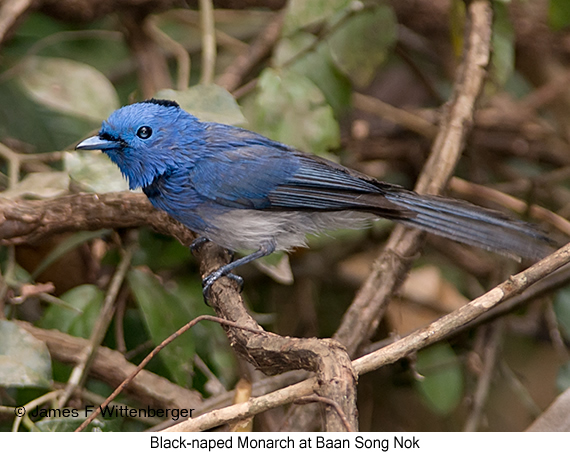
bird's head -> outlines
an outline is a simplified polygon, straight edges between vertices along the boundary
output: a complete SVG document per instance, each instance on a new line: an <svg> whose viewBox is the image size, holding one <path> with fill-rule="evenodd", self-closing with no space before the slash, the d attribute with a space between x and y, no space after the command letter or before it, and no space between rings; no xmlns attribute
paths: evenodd
<svg viewBox="0 0 570 452"><path fill-rule="evenodd" d="M79 150L102 150L120 169L124 176L128 179L130 188L144 187L152 183L155 178L175 168L190 164L200 148L201 137L204 126L197 118L182 110L175 101L151 99L123 107L113 112L103 124L98 134L81 142L75 148Z"/></svg>

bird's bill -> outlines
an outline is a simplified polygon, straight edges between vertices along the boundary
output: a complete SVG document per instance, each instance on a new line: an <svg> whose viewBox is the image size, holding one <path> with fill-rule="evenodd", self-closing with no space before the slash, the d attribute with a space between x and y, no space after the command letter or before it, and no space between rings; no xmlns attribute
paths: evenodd
<svg viewBox="0 0 570 452"><path fill-rule="evenodd" d="M98 136L94 136L89 138L88 138L79 143L76 147L77 150L102 150L117 149L117 142L103 139Z"/></svg>

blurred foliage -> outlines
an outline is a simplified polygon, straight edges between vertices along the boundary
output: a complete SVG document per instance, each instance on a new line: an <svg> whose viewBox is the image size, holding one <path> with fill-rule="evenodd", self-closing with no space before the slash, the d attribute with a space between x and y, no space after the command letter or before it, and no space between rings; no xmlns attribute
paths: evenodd
<svg viewBox="0 0 570 452"><path fill-rule="evenodd" d="M4 320L0 320L0 386L9 387L42 387L46 388L51 386L51 362L46 345L19 327L14 323Z"/></svg>
<svg viewBox="0 0 570 452"><path fill-rule="evenodd" d="M202 44L197 11L173 10L152 16L175 89L162 87L153 95L178 101L182 107L202 119L246 127L300 149L334 159L378 177L411 185L428 153L429 141L391 123L352 109L352 93L356 90L419 113L445 100L462 54L465 19L464 1L452 0L443 18L436 4L428 17L400 23L405 13L395 2L356 2L348 0L288 1L282 33L271 54L241 81L248 87L238 99L218 85L197 85L202 69L199 56ZM14 28L0 50L0 142L28 158L19 162L17 180L10 180L13 162L2 158L1 197L43 199L81 191L100 193L128 189L117 168L102 154L72 151L74 143L94 132L113 109L143 97L136 53L125 37L119 13L87 24L64 22L33 11ZM266 328L283 335L332 336L388 233L388 223L383 221L366 230L335 232L308 240L312 248L295 251L288 260L279 255L240 270L246 281L244 296L254 315ZM10 320L20 319L78 337L89 338L121 255L125 231L65 234L52 243L0 250L0 260L5 289L4 316ZM135 365L160 342L196 316L213 312L203 302L197 264L189 251L173 239L142 229L121 293L122 301L102 345L123 352ZM418 353L415 367L421 378L402 362L365 377L363 385L375 387L373 397L360 399L363 427L392 430L462 429L468 403L478 379L477 368L464 360L475 341L473 331ZM504 259L492 258L492 272L474 272L450 250L427 246L426 256L416 262L412 275L419 291L403 290L402 300L395 300L375 340L409 332L456 308L506 276ZM215 387L231 389L242 372L221 327L202 322L166 348L146 368L205 397L217 394ZM67 382L72 367L51 359L45 345L11 321L0 320L0 386L5 388L2 405L29 404ZM511 128L489 138L478 128L457 171L460 175L507 190L524 199L531 198L530 190L517 188L525 181L555 167L556 157L533 152L518 140L509 148ZM544 326L533 307L512 316L515 326L535 321L537 329L524 333L515 327L506 332L504 365L511 365L543 407L560 391L569 387L569 368L544 341ZM516 64L517 33L510 7L524 8L524 1L494 2L493 55L482 107L533 94L533 77ZM270 11L216 11L218 37L217 76L255 39L274 15ZM504 377L491 392L486 430L523 429L531 419L530 409L508 410L502 398L524 399ZM558 49L570 42L570 1L548 1L548 33L560 33ZM42 418L27 421L25 429L47 431L73 431L83 419ZM570 296L566 288L555 296L554 311L565 341L570 340ZM99 419L90 428L98 430L144 430L144 421L127 419ZM172 42L190 53L190 87L180 86L179 62L173 54ZM54 293L21 297L23 285L54 281ZM113 389L91 377L85 384L93 396L106 397ZM567 180L548 190L570 200ZM546 207L564 212L562 204L544 196L540 200ZM530 122L520 129L540 137L543 130ZM540 121L553 121L555 109L540 114ZM440 271L418 275L435 261ZM568 152L567 138L561 135L555 143ZM1 418L0 429L10 430L12 419ZM118 401L137 406L137 401L123 395ZM498 104L499 118L512 103ZM559 61L567 61L570 50L563 50ZM522 354L530 364L526 367L517 360ZM531 338L521 346L519 335ZM204 365L195 367L197 355ZM544 375L533 375L539 367Z"/></svg>
<svg viewBox="0 0 570 452"><path fill-rule="evenodd" d="M551 27L556 30L560 30L570 25L570 5L567 1L563 0L549 0L549 7L548 16Z"/></svg>
<svg viewBox="0 0 570 452"><path fill-rule="evenodd" d="M86 284L74 288L59 297L68 304L67 306L55 305L48 306L39 322L40 327L48 329L56 329L65 333L78 337L89 338L103 305L104 292L96 286ZM76 308L72 311L69 306Z"/></svg>
<svg viewBox="0 0 570 452"><path fill-rule="evenodd" d="M429 407L435 412L441 415L448 415L453 412L461 401L463 394L463 375L460 363L453 349L447 343L440 343L419 352L417 357L416 368L421 377L416 381L420 391Z"/></svg>

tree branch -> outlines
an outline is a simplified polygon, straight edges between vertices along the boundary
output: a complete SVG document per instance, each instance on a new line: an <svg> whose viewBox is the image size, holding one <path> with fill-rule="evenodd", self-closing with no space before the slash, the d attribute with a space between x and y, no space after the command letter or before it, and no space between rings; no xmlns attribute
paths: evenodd
<svg viewBox="0 0 570 452"><path fill-rule="evenodd" d="M417 183L416 190L423 193L439 193L451 176L473 122L475 103L483 85L485 70L490 58L490 50L492 11L489 2L484 0L478 0L469 3L468 14L469 25L466 31L466 47L463 63L458 73L452 97L448 104L437 136L433 145L431 154ZM376 259L373 270L342 319L342 323L334 337L346 346L349 353L353 357L361 343L370 338L377 328L387 304L404 279L405 275L421 247L423 233L400 226L396 226L382 254Z"/></svg>
<svg viewBox="0 0 570 452"><path fill-rule="evenodd" d="M192 408L199 409L203 403L201 396L198 392L183 388L149 371L143 370L125 389L126 393L144 405L163 408ZM27 322L15 321L18 325L46 344L52 358L60 362L75 365L79 362L82 353L89 344L89 340L68 335L56 330L47 330L35 327ZM134 372L136 366L126 360L124 356L119 352L100 346L94 355L94 360L90 370L91 375L113 387L117 386Z"/></svg>
<svg viewBox="0 0 570 452"><path fill-rule="evenodd" d="M319 395L335 401L342 409L352 428L357 430L356 389L356 377L345 349L336 341L329 339L283 337L272 333L261 335L234 328L225 328L232 347L259 370L270 375L298 369L308 370L316 373L319 384L316 391ZM261 328L249 314L240 296L236 296L236 283L224 277L211 288L209 302L220 317L257 330ZM200 269L203 277L230 260L227 252L213 243L207 243L198 250L198 256L201 261ZM327 431L345 431L344 424L332 406L326 408L325 421ZM237 421L247 417L246 415L235 419Z"/></svg>
<svg viewBox="0 0 570 452"><path fill-rule="evenodd" d="M11 200L0 198L0 245L34 244L52 235L74 231L149 226L157 232L174 237L187 246L197 237L184 226L171 218L165 213L154 209L143 194L126 193L90 194L80 194L45 200Z"/></svg>
<svg viewBox="0 0 570 452"><path fill-rule="evenodd" d="M359 376L395 362L446 337L454 331L463 327L495 307L520 293L533 284L542 280L570 262L570 244L527 269L515 275L466 305L397 341L367 355L352 361L352 367ZM311 378L304 381L253 399L247 402L216 410L178 424L165 430L171 432L203 431L230 422L235 422L253 416L262 412L297 400L318 390L317 378Z"/></svg>

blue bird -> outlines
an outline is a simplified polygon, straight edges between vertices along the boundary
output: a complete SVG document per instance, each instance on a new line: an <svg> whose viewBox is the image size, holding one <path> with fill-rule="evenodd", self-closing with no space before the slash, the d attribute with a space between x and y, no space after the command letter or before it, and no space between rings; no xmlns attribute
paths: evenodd
<svg viewBox="0 0 570 452"><path fill-rule="evenodd" d="M418 194L399 186L386 183L313 155L306 154L253 132L235 127L211 122L202 122L182 109L174 101L152 99L122 107L103 122L100 133L79 143L76 148L80 150L102 150L120 169L132 190L140 187L154 206L164 211L202 237L230 250L249 250L253 252L222 267L205 277L203 283L205 297L214 282L224 275L242 282L240 278L231 273L235 268L278 250L286 250L305 244L306 234L338 228L361 228L376 217L386 218L448 238L513 257L536 259L548 254L550 240L532 225L463 201L436 196Z"/></svg>

